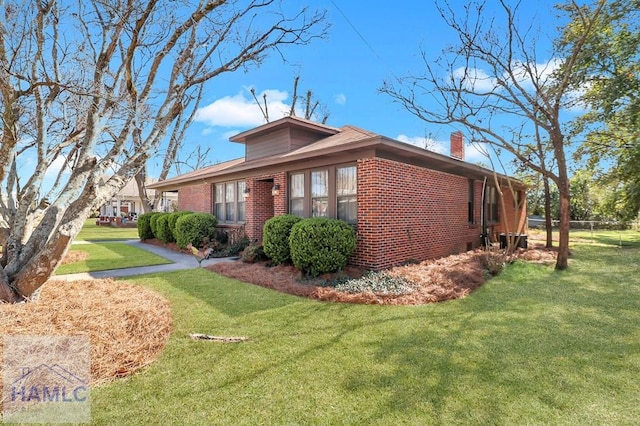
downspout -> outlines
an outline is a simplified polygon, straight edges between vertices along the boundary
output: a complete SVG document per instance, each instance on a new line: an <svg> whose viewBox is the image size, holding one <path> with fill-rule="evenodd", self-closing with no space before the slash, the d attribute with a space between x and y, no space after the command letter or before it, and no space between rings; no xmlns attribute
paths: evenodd
<svg viewBox="0 0 640 426"><path fill-rule="evenodd" d="M486 187L487 177L485 176L483 181L481 203L481 224L482 228L481 239L481 244L484 248L489 246L487 231L487 225L485 215L485 207Z"/></svg>

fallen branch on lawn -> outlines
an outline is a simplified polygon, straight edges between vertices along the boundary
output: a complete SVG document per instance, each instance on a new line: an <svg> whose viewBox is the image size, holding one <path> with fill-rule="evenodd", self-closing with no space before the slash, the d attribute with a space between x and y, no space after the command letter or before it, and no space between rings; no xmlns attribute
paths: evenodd
<svg viewBox="0 0 640 426"><path fill-rule="evenodd" d="M204 340L225 343L231 343L242 342L247 340L250 338L243 336L228 337L220 336L215 336L197 333L193 333L188 335L195 340Z"/></svg>

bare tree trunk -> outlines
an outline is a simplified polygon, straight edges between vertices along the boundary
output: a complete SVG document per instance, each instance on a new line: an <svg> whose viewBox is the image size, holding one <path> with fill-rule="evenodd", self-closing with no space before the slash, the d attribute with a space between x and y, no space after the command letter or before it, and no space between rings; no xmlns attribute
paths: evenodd
<svg viewBox="0 0 640 426"><path fill-rule="evenodd" d="M567 179L566 181L561 183L561 187L559 188L560 194L560 212L559 235L559 247L557 260L555 268L558 270L563 270L568 267L569 247L570 214L569 183Z"/></svg>
<svg viewBox="0 0 640 426"><path fill-rule="evenodd" d="M549 179L545 176L543 176L544 194L544 201L545 221L546 237L546 241L545 248L553 248L553 229L551 213L551 195L550 190Z"/></svg>
<svg viewBox="0 0 640 426"><path fill-rule="evenodd" d="M140 198L143 211L139 213L148 213L153 211L153 205L148 196L146 189L146 167L134 176L134 178L137 186L139 199Z"/></svg>
<svg viewBox="0 0 640 426"><path fill-rule="evenodd" d="M9 286L7 280L0 280L0 300L9 303L18 303L21 299L17 293Z"/></svg>

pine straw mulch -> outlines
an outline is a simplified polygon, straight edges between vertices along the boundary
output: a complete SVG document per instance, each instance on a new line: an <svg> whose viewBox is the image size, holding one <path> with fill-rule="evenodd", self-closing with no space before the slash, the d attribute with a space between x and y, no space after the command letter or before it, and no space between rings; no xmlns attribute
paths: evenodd
<svg viewBox="0 0 640 426"><path fill-rule="evenodd" d="M45 284L37 300L18 304L0 304L0 330L6 335L88 335L90 340L91 372L91 384L95 386L117 378L127 376L155 361L168 340L172 327L172 316L169 302L158 294L144 287L121 283L107 279L66 282L62 281L50 281ZM0 365L2 365L2 339L0 339ZM0 381L0 395L2 395L2 385Z"/></svg>
<svg viewBox="0 0 640 426"><path fill-rule="evenodd" d="M66 253L66 254L61 263L62 265L85 261L88 260L88 253L84 251L78 250L71 250Z"/></svg>
<svg viewBox="0 0 640 426"><path fill-rule="evenodd" d="M464 297L483 284L487 278L487 267L498 262L512 262L518 259L551 265L556 259L557 253L539 246L525 250L521 249L506 258L495 252L488 252L480 249L460 254L404 266L397 266L386 271L391 275L405 278L413 283L416 289L413 293L400 295L385 295L368 292L353 294L339 291L334 288L320 285L335 276L322 276L315 280L307 280L302 277L300 272L292 266L282 265L271 267L265 262L250 264L239 262L227 262L211 265L206 268L229 277L286 293L324 301L369 304L414 305L439 302ZM349 277L356 278L364 271L349 267L345 272Z"/></svg>

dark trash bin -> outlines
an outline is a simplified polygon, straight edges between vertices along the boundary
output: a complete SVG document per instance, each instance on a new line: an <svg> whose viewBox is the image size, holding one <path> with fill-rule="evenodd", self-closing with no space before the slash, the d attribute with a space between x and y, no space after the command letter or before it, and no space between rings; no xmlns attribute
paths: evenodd
<svg viewBox="0 0 640 426"><path fill-rule="evenodd" d="M526 234L508 234L513 237L516 238L519 236L518 240L513 242L517 242L517 248L524 248L526 249L528 247L527 236ZM502 232L499 236L500 249L501 248L502 249L506 248L508 244L507 238L507 234L503 233Z"/></svg>

